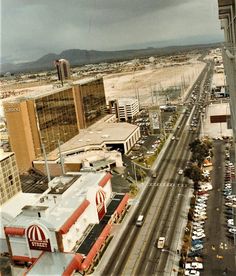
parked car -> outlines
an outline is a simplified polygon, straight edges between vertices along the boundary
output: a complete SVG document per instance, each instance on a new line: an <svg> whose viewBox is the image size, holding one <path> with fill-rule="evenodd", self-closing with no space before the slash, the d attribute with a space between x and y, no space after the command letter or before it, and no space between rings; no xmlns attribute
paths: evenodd
<svg viewBox="0 0 236 276"><path fill-rule="evenodd" d="M229 230L229 233L236 235L236 228L229 228L228 232Z"/></svg>
<svg viewBox="0 0 236 276"><path fill-rule="evenodd" d="M188 253L188 257L203 257L203 252L202 251L198 251L196 252L192 252Z"/></svg>
<svg viewBox="0 0 236 276"><path fill-rule="evenodd" d="M192 240L192 246L194 246L198 244L203 244L203 240L199 239L197 240Z"/></svg>
<svg viewBox="0 0 236 276"><path fill-rule="evenodd" d="M184 274L185 273L184 275L200 276L200 272L196 270L185 270Z"/></svg>
<svg viewBox="0 0 236 276"><path fill-rule="evenodd" d="M228 219L227 222L228 227L235 226L236 226L235 224L234 226L234 220L232 219Z"/></svg>
<svg viewBox="0 0 236 276"><path fill-rule="evenodd" d="M203 268L203 264L198 262L193 262L191 263L186 263L185 268L187 269L191 269L202 270Z"/></svg>
<svg viewBox="0 0 236 276"><path fill-rule="evenodd" d="M201 239L206 237L207 236L203 233L198 233L192 236L192 240L196 240Z"/></svg>

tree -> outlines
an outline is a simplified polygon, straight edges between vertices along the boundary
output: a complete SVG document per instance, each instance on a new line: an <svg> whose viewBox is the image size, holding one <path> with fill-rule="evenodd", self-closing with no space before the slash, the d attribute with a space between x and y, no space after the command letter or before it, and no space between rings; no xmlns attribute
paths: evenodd
<svg viewBox="0 0 236 276"><path fill-rule="evenodd" d="M136 196L136 194L137 194L139 190L137 184L135 183L131 183L129 186L130 191L131 195Z"/></svg>
<svg viewBox="0 0 236 276"><path fill-rule="evenodd" d="M198 166L201 167L206 157L209 156L209 145L205 143L203 143L198 139L197 139L193 141L193 142L189 144L190 149L192 153L192 155L191 159L193 162L197 162Z"/></svg>
<svg viewBox="0 0 236 276"><path fill-rule="evenodd" d="M197 190L199 181L202 179L202 170L197 166L193 164L192 164L184 170L184 176L192 180L194 184L194 189Z"/></svg>

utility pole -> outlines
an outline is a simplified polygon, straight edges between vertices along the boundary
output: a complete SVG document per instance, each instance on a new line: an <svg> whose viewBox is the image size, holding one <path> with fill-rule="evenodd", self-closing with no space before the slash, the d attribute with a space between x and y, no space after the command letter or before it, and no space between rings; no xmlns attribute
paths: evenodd
<svg viewBox="0 0 236 276"><path fill-rule="evenodd" d="M60 161L62 172L63 176L65 174L64 161L63 157L61 153L61 146L60 148L61 145L59 139L58 141L58 147L59 151Z"/></svg>
<svg viewBox="0 0 236 276"><path fill-rule="evenodd" d="M51 180L50 173L47 160L47 157L44 144L42 142L42 149L44 157L45 163L46 173L48 178L48 182L52 181Z"/></svg>

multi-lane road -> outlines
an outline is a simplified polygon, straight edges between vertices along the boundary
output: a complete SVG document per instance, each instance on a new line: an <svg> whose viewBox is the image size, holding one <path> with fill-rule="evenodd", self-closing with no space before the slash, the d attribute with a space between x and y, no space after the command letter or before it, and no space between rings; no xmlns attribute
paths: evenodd
<svg viewBox="0 0 236 276"><path fill-rule="evenodd" d="M179 237L184 224L180 224L182 214L187 207L186 202L191 184L183 176L178 174L179 169L184 169L190 156L189 143L199 135L201 110L207 96L207 89L212 71L211 64L208 63L195 83L186 100L185 105L190 110L190 115L182 114L178 126L172 136L180 138L176 140L169 139L169 144L156 169L157 177L149 180L135 211L129 222L113 255L108 261L102 273L104 275L170 275L173 270L173 259L180 248ZM154 246L156 241L161 236L165 236L165 251L158 249ZM134 224L139 214L143 214L145 218L144 225L140 228ZM190 124L194 117L197 122L196 131L190 131Z"/></svg>

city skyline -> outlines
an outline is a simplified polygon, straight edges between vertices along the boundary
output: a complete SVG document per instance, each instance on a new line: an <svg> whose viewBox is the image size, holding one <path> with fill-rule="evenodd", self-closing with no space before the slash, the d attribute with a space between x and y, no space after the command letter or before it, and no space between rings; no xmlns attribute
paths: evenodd
<svg viewBox="0 0 236 276"><path fill-rule="evenodd" d="M223 34L219 27L216 1L206 0L195 1L191 0L185 0L177 1L173 0L167 1L162 0L158 1L151 0L147 2L141 0L129 1L102 0L76 1L72 0L68 2L64 1L49 1L7 0L2 0L1 9L2 18L1 27L2 44L1 47L1 63L31 61L37 59L46 54L51 53L59 53L64 50L69 49L117 50L124 49L154 47L161 47L173 45L179 45L218 42L223 40Z"/></svg>

